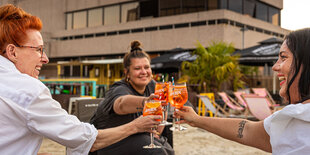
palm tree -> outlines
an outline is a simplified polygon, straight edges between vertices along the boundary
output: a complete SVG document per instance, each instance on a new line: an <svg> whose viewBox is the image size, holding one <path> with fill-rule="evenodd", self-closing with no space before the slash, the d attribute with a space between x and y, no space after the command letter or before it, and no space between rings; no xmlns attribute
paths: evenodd
<svg viewBox="0 0 310 155"><path fill-rule="evenodd" d="M193 54L197 55L197 59L192 62L184 61L182 64L182 69L183 75L187 77L190 84L199 84L200 91L203 87L205 92L216 92L220 90L223 84L223 83L227 83L231 86L233 90L237 90L239 88L243 88L244 83L241 79L243 75L241 72L238 62L238 56L230 56L234 52L234 48L232 44L227 44L223 42L212 42L208 49L204 48L198 41L197 47L193 53Z"/></svg>

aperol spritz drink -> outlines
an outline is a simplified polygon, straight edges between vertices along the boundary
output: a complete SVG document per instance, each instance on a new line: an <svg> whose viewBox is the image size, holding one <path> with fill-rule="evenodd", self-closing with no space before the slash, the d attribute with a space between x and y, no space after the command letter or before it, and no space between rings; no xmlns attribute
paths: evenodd
<svg viewBox="0 0 310 155"><path fill-rule="evenodd" d="M146 100L144 104L143 112L143 116L154 115L158 115L162 116L162 110L161 103L160 101L152 100ZM150 134L151 140L151 144L144 146L142 147L145 148L149 149L152 148L160 148L160 146L155 145L154 142L154 134L152 131ZM155 120L158 121L162 121L159 119ZM152 128L152 130L155 130L155 128Z"/></svg>
<svg viewBox="0 0 310 155"><path fill-rule="evenodd" d="M175 109L181 109L186 102L187 102L188 98L188 94L187 90L186 83L179 83L173 86L169 90L169 101L171 105L175 107ZM173 131L177 130L180 131L185 130L187 129L179 124L177 125L179 126L174 126L169 129ZM176 118L178 123L179 119L179 118Z"/></svg>
<svg viewBox="0 0 310 155"><path fill-rule="evenodd" d="M160 101L163 108L164 109L162 117L163 117L161 124L162 125L171 125L172 123L166 121L165 118L166 120L166 115L165 115L167 110L167 106L169 102L168 99L168 92L170 83L166 82L157 82L155 86L155 95L158 95L158 98L154 98L154 100L156 100Z"/></svg>
<svg viewBox="0 0 310 155"><path fill-rule="evenodd" d="M154 98L154 100L156 100L161 101L162 105L165 105L167 103L168 99L168 90L169 84L167 83L161 82L157 82L155 86L155 90L154 94L159 96L157 97L159 98Z"/></svg>

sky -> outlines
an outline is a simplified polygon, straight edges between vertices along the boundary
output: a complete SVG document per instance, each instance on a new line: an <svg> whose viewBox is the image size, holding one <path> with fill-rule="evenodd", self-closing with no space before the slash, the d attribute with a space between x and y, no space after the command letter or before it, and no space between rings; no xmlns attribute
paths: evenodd
<svg viewBox="0 0 310 155"><path fill-rule="evenodd" d="M283 0L283 8L281 12L281 27L290 30L294 30L303 28L308 27L310 27L310 18L309 20L310 12L310 0Z"/></svg>

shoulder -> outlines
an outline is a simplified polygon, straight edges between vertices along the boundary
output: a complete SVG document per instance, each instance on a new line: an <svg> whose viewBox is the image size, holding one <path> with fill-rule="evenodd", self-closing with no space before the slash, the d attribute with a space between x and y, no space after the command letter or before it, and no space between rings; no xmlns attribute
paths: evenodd
<svg viewBox="0 0 310 155"><path fill-rule="evenodd" d="M153 86L155 86L156 83L155 80L152 79L149 83L148 85Z"/></svg>
<svg viewBox="0 0 310 155"><path fill-rule="evenodd" d="M123 80L119 81L118 81L113 84L110 89L111 92L114 93L126 91L131 91L131 89L130 85Z"/></svg>
<svg viewBox="0 0 310 155"><path fill-rule="evenodd" d="M34 98L35 98L47 88L40 80L36 79L25 74L18 73L14 72L10 72L5 74L6 78L1 78L0 84L3 89L0 90L1 97L2 96L8 98L15 102L24 107L27 107L31 102Z"/></svg>
<svg viewBox="0 0 310 155"><path fill-rule="evenodd" d="M156 82L153 80L151 80L148 84L147 86L150 91L150 93L154 93L155 87Z"/></svg>

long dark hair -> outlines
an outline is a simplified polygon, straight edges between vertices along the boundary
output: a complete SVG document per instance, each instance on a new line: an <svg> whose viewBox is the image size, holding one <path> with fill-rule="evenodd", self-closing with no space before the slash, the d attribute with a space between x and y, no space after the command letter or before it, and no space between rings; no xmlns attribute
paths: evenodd
<svg viewBox="0 0 310 155"><path fill-rule="evenodd" d="M123 62L124 67L127 71L126 75L125 76L127 82L130 79L127 79L127 75L129 72L129 68L131 64L131 59L136 58L147 58L149 61L150 63L150 56L144 51L142 49L140 46L141 46L141 43L139 41L135 40L136 41L132 41L130 45L131 45L131 50L127 53L126 53L124 57Z"/></svg>
<svg viewBox="0 0 310 155"><path fill-rule="evenodd" d="M293 75L288 84L288 87L286 92L289 98L289 103L291 99L290 95L289 90L292 84L299 72L300 70L301 74L298 85L298 88L299 92L301 101L298 102L302 102L308 99L310 99L310 93L309 95L310 89L310 28L306 28L300 30L294 31L290 33L285 37L286 43L290 51L292 52L293 56L293 60L290 69L290 74L294 74Z"/></svg>

